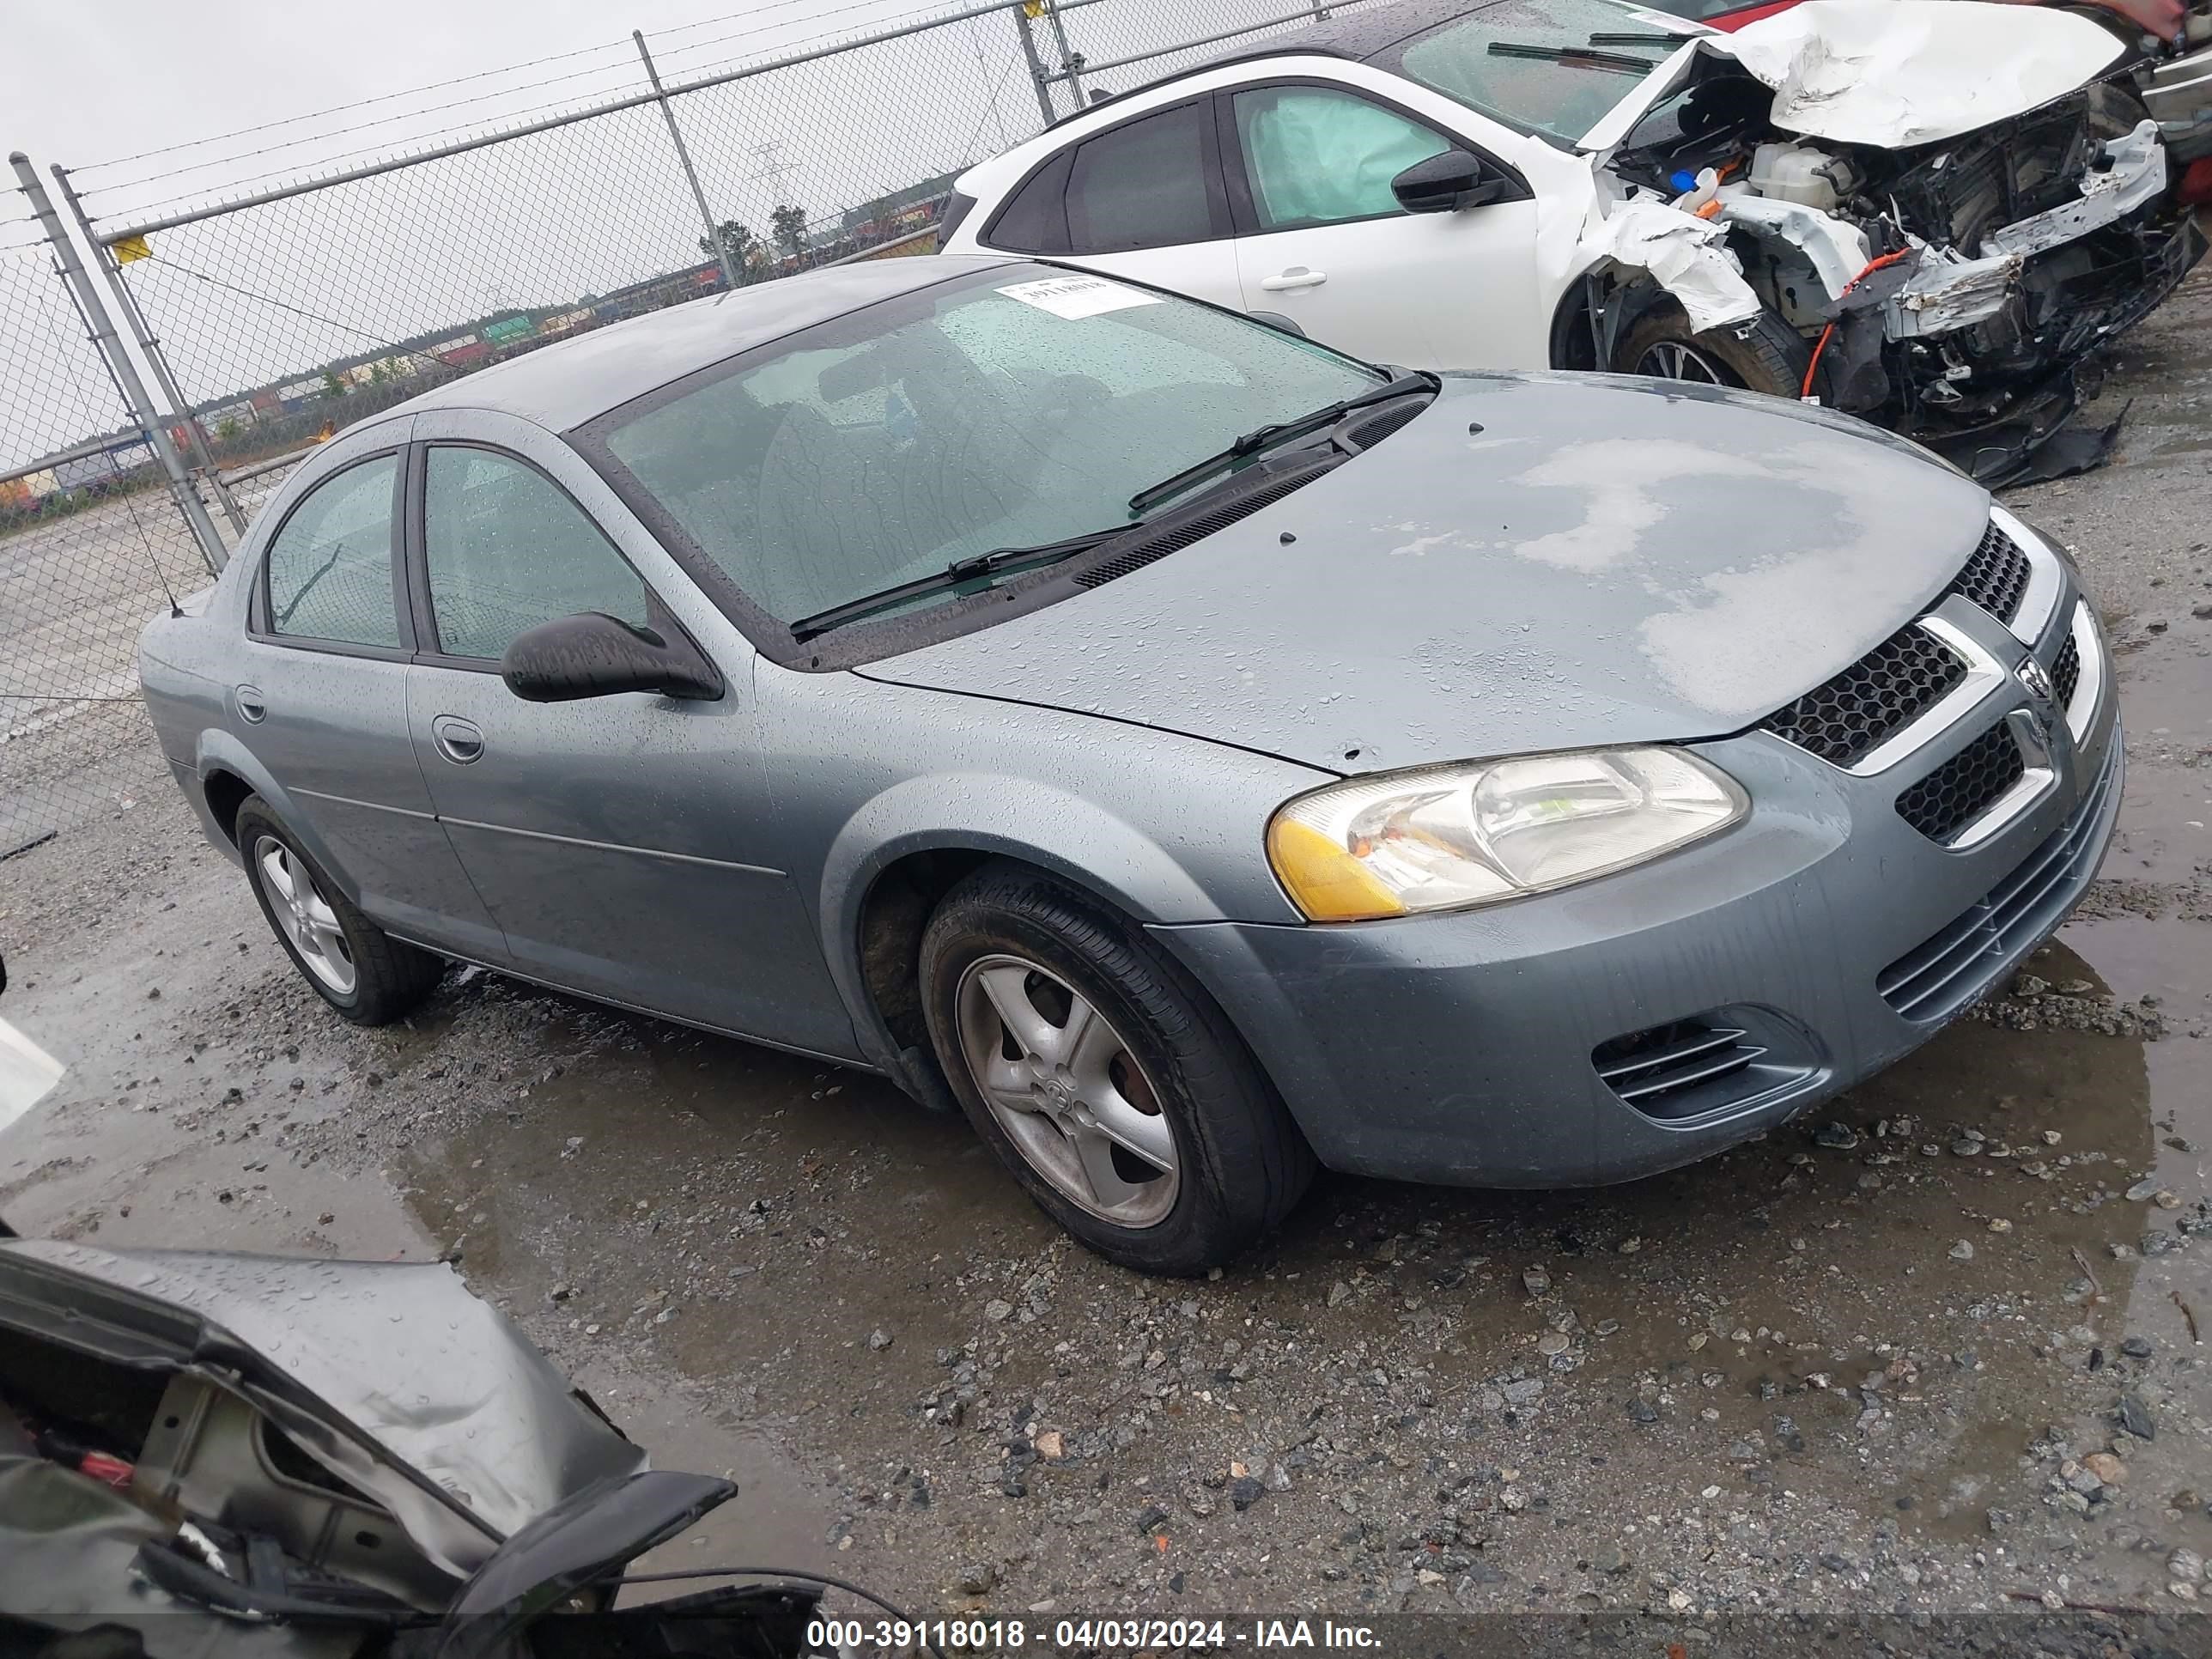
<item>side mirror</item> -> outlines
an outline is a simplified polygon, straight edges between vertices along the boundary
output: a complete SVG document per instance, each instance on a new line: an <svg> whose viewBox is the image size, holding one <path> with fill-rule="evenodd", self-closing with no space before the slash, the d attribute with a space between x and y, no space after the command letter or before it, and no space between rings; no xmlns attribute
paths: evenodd
<svg viewBox="0 0 2212 1659"><path fill-rule="evenodd" d="M548 702L586 699L631 692L650 692L684 699L712 700L721 695L721 679L687 640L672 641L653 629L639 628L603 613L582 612L551 620L525 631L513 641L501 659L501 678L515 696L528 702Z"/></svg>
<svg viewBox="0 0 2212 1659"><path fill-rule="evenodd" d="M1391 189L1401 207L1409 213L1447 212L1496 201L1506 193L1507 181L1473 154L1454 149L1413 164L1394 177Z"/></svg>

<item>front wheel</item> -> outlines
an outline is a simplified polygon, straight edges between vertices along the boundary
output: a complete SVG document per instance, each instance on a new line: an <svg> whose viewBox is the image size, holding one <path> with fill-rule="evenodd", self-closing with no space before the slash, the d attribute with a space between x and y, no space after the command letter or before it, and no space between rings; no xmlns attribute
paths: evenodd
<svg viewBox="0 0 2212 1659"><path fill-rule="evenodd" d="M1107 906L1043 874L1012 866L986 866L945 897L925 932L921 963L927 1016L935 1053L970 1121L1041 1206L1073 1236L1106 1258L1145 1273L1192 1275L1225 1264L1279 1222L1303 1193L1315 1167L1310 1149L1224 1014L1170 957Z"/></svg>
<svg viewBox="0 0 2212 1659"><path fill-rule="evenodd" d="M1808 354L1804 340L1779 319L1764 310L1747 324L1695 331L1684 312L1669 304L1650 311L1632 325L1616 348L1613 367L1616 371L1694 384L1753 391L1796 399L1801 396Z"/></svg>

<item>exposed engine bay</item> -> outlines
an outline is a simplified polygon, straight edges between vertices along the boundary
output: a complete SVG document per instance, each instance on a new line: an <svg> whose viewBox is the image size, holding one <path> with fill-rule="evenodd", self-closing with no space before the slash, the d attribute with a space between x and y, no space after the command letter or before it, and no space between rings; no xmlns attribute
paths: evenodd
<svg viewBox="0 0 2212 1659"><path fill-rule="evenodd" d="M737 1494L723 1478L657 1469L502 1318L443 1267L163 1252L125 1253L9 1237L0 1225L0 1659L528 1659L680 1652L730 1659L793 1659L822 1650L811 1636L824 1580L725 1584L634 1607L617 1604L629 1563ZM728 1568L665 1576L713 1580Z"/></svg>
<svg viewBox="0 0 2212 1659"><path fill-rule="evenodd" d="M1603 212L1601 235L1613 270L1595 273L1594 362L1632 372L1681 374L1697 353L1721 383L1820 400L1929 443L1978 478L1999 483L2027 474L2087 392L2096 352L2158 305L2206 251L2206 239L2177 198L2176 121L2152 115L2141 83L2177 58L2129 61L2127 47L2084 18L2041 15L2096 34L2111 66L2055 97L2026 74L2016 99L2033 106L1942 137L1943 114L1902 93L1875 112L1847 111L1838 70L1850 61L1807 22L1834 8L1814 1L1745 33L1799 19L1797 40L1788 60L1705 50L1683 53L1673 86L1633 117L1601 160L1620 195ZM2094 434L2073 434L2063 453L2039 463L2045 477L2102 459ZM1653 317L1655 284L1679 307L1674 329ZM1852 127L1921 142L1853 142Z"/></svg>

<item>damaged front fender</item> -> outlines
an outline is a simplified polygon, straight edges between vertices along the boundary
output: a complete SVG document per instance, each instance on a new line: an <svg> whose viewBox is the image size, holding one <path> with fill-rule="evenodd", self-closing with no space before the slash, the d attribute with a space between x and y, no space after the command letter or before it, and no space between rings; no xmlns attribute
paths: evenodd
<svg viewBox="0 0 2212 1659"><path fill-rule="evenodd" d="M1700 332L1757 317L1763 306L1725 242L1726 228L1716 220L1704 219L1663 203L1646 200L1627 202L1593 215L1580 247L1591 264L1609 260L1620 266L1645 271L1681 305L1694 330Z"/></svg>

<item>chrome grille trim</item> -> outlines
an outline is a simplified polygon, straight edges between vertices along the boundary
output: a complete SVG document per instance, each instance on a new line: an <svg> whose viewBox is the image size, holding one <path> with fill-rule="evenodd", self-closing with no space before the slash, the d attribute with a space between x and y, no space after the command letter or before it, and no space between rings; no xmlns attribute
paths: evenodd
<svg viewBox="0 0 2212 1659"><path fill-rule="evenodd" d="M1993 837L2037 803L2057 786L2057 775L2033 716L2025 709L2010 712L2006 720L2014 739L2021 747L2026 763L2020 778L1979 816L1966 825L1946 844L1951 851L1965 851Z"/></svg>
<svg viewBox="0 0 2212 1659"><path fill-rule="evenodd" d="M1882 772L1918 750L1965 716L2007 677L2004 667L1959 628L1937 617L1923 617L1916 624L1955 652L1968 665L1966 677L1936 702L1845 769L1850 775L1864 777Z"/></svg>
<svg viewBox="0 0 2212 1659"><path fill-rule="evenodd" d="M2102 695L2106 671L2106 660L2094 615L2086 599L2077 600L2071 623L2071 638L2078 653L2081 665L2075 689L2064 713L2069 730L2077 744L2085 739Z"/></svg>
<svg viewBox="0 0 2212 1659"><path fill-rule="evenodd" d="M2034 646L2047 626L2065 584L2060 559L2043 537L2003 507L1992 505L1990 520L2014 543L2028 558L2029 580L2012 617L2005 619L2010 632L2025 645Z"/></svg>

